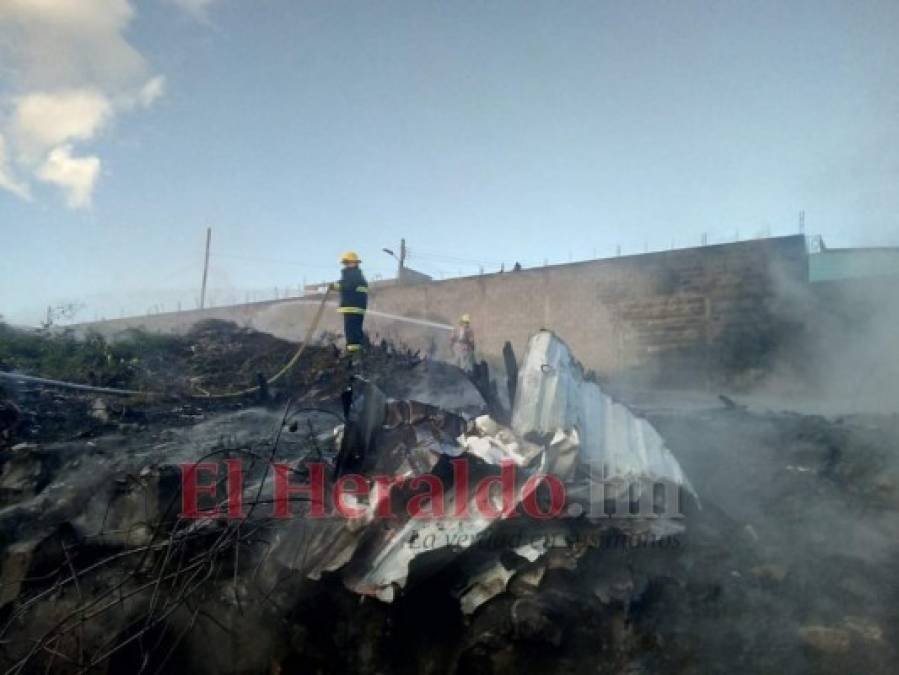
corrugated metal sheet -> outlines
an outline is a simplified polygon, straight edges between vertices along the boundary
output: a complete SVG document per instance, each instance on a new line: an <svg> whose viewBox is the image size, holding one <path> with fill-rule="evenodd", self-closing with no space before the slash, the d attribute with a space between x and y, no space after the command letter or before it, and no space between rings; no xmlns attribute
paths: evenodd
<svg viewBox="0 0 899 675"><path fill-rule="evenodd" d="M695 494L679 464L653 426L604 393L596 383L585 380L580 365L576 363L567 345L550 331L544 330L532 335L520 370L513 413L512 428L522 436L535 432L539 434L552 434L560 430L577 432L580 446L580 462L603 470L605 480L631 483L645 480L683 486Z"/></svg>

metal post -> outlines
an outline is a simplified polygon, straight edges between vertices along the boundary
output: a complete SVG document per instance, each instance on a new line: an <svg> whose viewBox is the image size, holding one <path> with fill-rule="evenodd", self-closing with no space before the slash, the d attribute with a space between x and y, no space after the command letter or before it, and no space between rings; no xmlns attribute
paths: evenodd
<svg viewBox="0 0 899 675"><path fill-rule="evenodd" d="M204 268L203 272L202 281L200 303L200 309L204 309L205 307L206 290L207 286L208 271L211 237L211 227L207 227Z"/></svg>

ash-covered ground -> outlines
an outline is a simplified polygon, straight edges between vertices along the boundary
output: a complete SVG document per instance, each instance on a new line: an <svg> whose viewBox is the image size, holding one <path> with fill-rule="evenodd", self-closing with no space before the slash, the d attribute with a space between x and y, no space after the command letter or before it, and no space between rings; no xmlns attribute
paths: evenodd
<svg viewBox="0 0 899 675"><path fill-rule="evenodd" d="M0 592L1 666L9 672L385 672L766 673L893 673L899 654L899 417L892 415L817 416L747 407L703 395L685 405L633 392L624 398L657 430L699 497L685 497L678 531L666 536L636 534L628 521L594 527L579 518L549 523L519 518L512 546L505 523L475 546L426 551L414 558L390 602L362 591L354 576L389 523L366 523L365 540L343 523L310 536L301 517L286 524L268 517L268 461L288 462L298 482L308 478L312 460L333 468L346 459L347 443L335 430L348 421L345 394L354 374L333 345L310 346L293 370L269 390L227 399L204 399L203 394L247 387L278 370L297 346L228 324L210 323L181 338L134 334L117 343L3 332L0 370L163 393L162 397L117 397L6 381L0 398L2 585ZM394 403L371 450L406 468L428 458L426 469L440 476L450 460L433 449L463 432L485 438L496 431L472 430L473 420L486 413L506 425L509 413L496 393L506 382L472 382L459 370L383 344L368 351L363 376ZM241 521L180 519L180 462L248 460L246 504L256 513ZM285 564L278 548L295 536L320 564ZM491 472L490 462L476 458L475 470Z"/></svg>

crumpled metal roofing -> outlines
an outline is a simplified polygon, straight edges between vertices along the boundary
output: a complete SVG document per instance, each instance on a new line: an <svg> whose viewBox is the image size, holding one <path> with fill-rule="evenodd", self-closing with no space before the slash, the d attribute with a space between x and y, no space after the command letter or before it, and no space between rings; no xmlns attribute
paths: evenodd
<svg viewBox="0 0 899 675"><path fill-rule="evenodd" d="M591 466L602 467L599 480L613 482L620 479L624 487L618 495L602 490L600 498L628 499L630 486L662 482L693 491L681 468L653 426L604 393L598 384L586 380L582 370L563 341L547 330L532 336L520 370L511 427L504 427L485 415L474 420L455 438L464 420L439 409L413 402L387 401L372 383L365 383L353 405L352 427L344 438L347 450L356 449L359 465L380 472L408 477L432 470L441 456L473 458L474 477L494 474L502 462L509 460L519 467L515 480L516 507L524 497L522 490L529 476L551 473L568 485L567 504L584 503L584 486L591 501L597 474L582 470ZM368 516L356 521L333 519L299 524L278 553L282 563L316 579L322 572L340 569L343 581L350 590L391 602L407 583L412 561L424 552L440 549L452 557L473 546L491 528L503 520L478 514L474 494L467 495L469 517L454 517L456 492L448 489L445 515L424 519L404 517L373 523L373 513L382 496L375 491L367 501ZM459 597L466 614L504 590L512 575L497 563L473 572L469 584ZM683 529L677 519L625 517L614 526L633 533L673 534ZM526 545L511 550L532 562L549 552ZM583 551L569 551L573 565Z"/></svg>
<svg viewBox="0 0 899 675"><path fill-rule="evenodd" d="M531 433L554 434L559 430L577 431L579 443L579 462L603 470L605 480L632 483L640 481L665 482L684 487L695 493L680 465L652 425L603 392L598 384L585 379L583 369L576 361L567 345L551 331L542 330L531 337L519 373L512 420L512 429L523 437Z"/></svg>

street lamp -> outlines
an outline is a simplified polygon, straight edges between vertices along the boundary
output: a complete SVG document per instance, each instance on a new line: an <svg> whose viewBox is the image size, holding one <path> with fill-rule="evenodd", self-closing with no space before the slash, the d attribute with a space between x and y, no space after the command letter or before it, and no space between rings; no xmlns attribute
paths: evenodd
<svg viewBox="0 0 899 675"><path fill-rule="evenodd" d="M382 248L382 251L394 258L398 263L398 278L403 276L403 271L406 255L405 239L401 239L400 253L398 257L391 248Z"/></svg>

